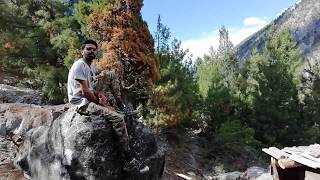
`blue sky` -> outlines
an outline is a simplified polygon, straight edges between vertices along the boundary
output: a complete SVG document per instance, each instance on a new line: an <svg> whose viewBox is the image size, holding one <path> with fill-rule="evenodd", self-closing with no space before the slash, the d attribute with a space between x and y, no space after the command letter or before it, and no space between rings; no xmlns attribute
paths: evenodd
<svg viewBox="0 0 320 180"><path fill-rule="evenodd" d="M182 41L182 47L186 49L187 47L195 57L201 56L208 51L210 45L217 49L218 43L218 30L223 24L229 31L231 40L235 45L237 44L250 35L263 27L278 16L286 9L295 4L298 0L197 0L144 0L144 5L142 9L142 14L143 18L148 24L150 32L153 34L156 28L157 17L159 13L163 23L169 27L171 32L172 36Z"/></svg>

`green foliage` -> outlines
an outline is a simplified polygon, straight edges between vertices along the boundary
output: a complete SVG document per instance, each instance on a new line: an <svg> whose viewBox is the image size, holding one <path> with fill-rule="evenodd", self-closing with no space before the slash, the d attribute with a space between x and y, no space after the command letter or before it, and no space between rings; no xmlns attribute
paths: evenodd
<svg viewBox="0 0 320 180"><path fill-rule="evenodd" d="M245 126L245 122L242 117L240 112L247 107L241 101L241 88L245 88L247 86L241 87L242 83L238 83L245 78L239 77L239 63L234 51L232 43L230 42L228 32L224 26L220 30L220 44L217 52L210 47L209 55L205 55L202 59L198 59L197 66L197 73L199 89L204 101L201 111L211 135L218 137L225 142L240 142L248 144L252 146L256 145L259 142L254 139L254 130Z"/></svg>
<svg viewBox="0 0 320 180"><path fill-rule="evenodd" d="M249 60L245 62L244 68L240 72L237 84L237 87L239 92L239 96L238 96L241 100L243 102L249 107L253 110L253 105L256 99L255 98L259 92L258 87L259 89L259 85L256 79L258 77L262 75L260 70L259 67L260 64L264 64L266 63L262 56L258 54L259 53L255 50L254 50Z"/></svg>
<svg viewBox="0 0 320 180"><path fill-rule="evenodd" d="M61 30L58 35L50 39L52 40L50 41L53 46L52 49L55 50L56 53L63 56L64 65L69 68L70 68L78 54L79 54L79 50L80 44L79 39L74 31L71 31L73 30L69 28L67 29Z"/></svg>
<svg viewBox="0 0 320 180"><path fill-rule="evenodd" d="M219 31L220 35L218 53L211 47L209 50L209 55L204 55L203 59L198 59L197 68L198 83L200 92L203 97L206 97L210 86L211 86L212 81L217 81L219 78L224 81L224 86L229 88L233 88L230 86L235 86L236 81L239 71L239 63L235 53L233 49L233 45L230 40L228 32L224 26L222 26Z"/></svg>
<svg viewBox="0 0 320 180"><path fill-rule="evenodd" d="M300 51L297 47L296 43L288 31L277 31L273 25L268 33L264 51L261 55L255 50L249 60L244 63L241 69L229 37L228 31L223 25L219 31L220 37L218 50L210 49L208 55L198 59L196 65L192 63L187 51L182 49L180 40L172 40L169 28L162 24L159 16L157 29L154 36L157 65L161 77L153 89L153 97L151 105L157 116L150 119L157 124L161 123L175 126L194 127L201 123L206 125L210 135L221 139L226 142L241 142L251 146L262 145L274 145L285 146L316 142L320 140L319 126L320 122L320 72L318 60L311 60L301 76L302 59ZM5 0L0 5L0 62L5 71L15 72L16 74L23 73L34 80L30 86L42 89L45 98L53 104L62 103L66 97L66 85L68 69L78 56L80 43L83 39L95 36L88 32L87 24L89 15L95 11L106 11L114 0L70 0L40 1L34 0L12 1Z"/></svg>
<svg viewBox="0 0 320 180"><path fill-rule="evenodd" d="M154 36L155 42L156 51L158 52L157 56L158 54L159 59L161 59L161 55L162 56L169 52L170 49L169 45L169 41L171 36L169 28L162 24L160 15L158 16L157 25L157 29ZM160 67L166 66L167 61L162 61L160 62L162 66Z"/></svg>
<svg viewBox="0 0 320 180"><path fill-rule="evenodd" d="M222 26L219 30L219 43L218 52L218 56L224 56L229 53L233 49L233 45L229 38L229 33L227 29L226 30L225 26Z"/></svg>
<svg viewBox="0 0 320 180"><path fill-rule="evenodd" d="M84 37L93 37L93 34L89 33L87 25L88 25L88 19L90 14L97 10L106 10L111 7L110 6L110 4L115 0L98 0L90 1L80 0L79 2L75 4L75 11L76 9L75 17L77 21L81 26L81 31Z"/></svg>
<svg viewBox="0 0 320 180"><path fill-rule="evenodd" d="M200 92L204 99L204 104L202 114L205 118L209 128L212 132L225 141L239 141L246 142L251 145L256 145L260 142L264 145L291 145L303 143L305 137L309 134L315 132L318 122L315 120L305 121L303 116L310 116L311 112L319 112L319 111L303 108L299 100L298 87L300 83L300 71L302 63L300 51L296 46L296 43L290 35L288 31L276 31L273 26L267 36L267 41L263 54L259 54L255 51L241 70L239 64L228 37L228 32L223 26L220 30L220 45L217 53L211 49L209 55L206 55L197 62L197 71L198 83ZM305 100L310 102L310 96L305 95ZM302 113L303 109L309 113ZM304 128L302 132L298 128ZM308 122L307 126L304 122Z"/></svg>
<svg viewBox="0 0 320 180"><path fill-rule="evenodd" d="M279 32L276 31L275 26L272 26L267 36L267 41L266 45L265 56L267 56L270 63L278 63L276 62L282 63L284 67L282 68L285 69L292 76L298 75L298 77L300 77L300 73L298 72L299 68L302 64L301 52L299 48L298 49L297 44L294 38L290 35L289 31L285 30L283 30Z"/></svg>
<svg viewBox="0 0 320 180"><path fill-rule="evenodd" d="M34 77L35 81L36 79L35 86L37 82L37 84L42 86L42 90L45 100L53 104L58 104L65 101L65 99L67 96L67 83L66 85L68 74L68 69L64 67L60 67L58 68L50 66L46 66L44 65L33 69L27 69L26 67L25 71L30 77Z"/></svg>
<svg viewBox="0 0 320 180"><path fill-rule="evenodd" d="M220 41L218 52L210 48L209 55L204 55L204 57L198 61L197 72L198 81L199 89L201 94L205 99L205 107L210 116L223 121L224 118L220 118L218 114L224 114L224 106L228 106L232 101L231 86L230 88L231 79L235 79L236 76L235 69L238 65L237 60L234 54L233 50L233 46L229 39L228 32L224 26L219 30L220 34ZM217 123L218 127L220 123Z"/></svg>
<svg viewBox="0 0 320 180"><path fill-rule="evenodd" d="M304 120L302 126L303 129L306 129L306 135L305 133L306 138L305 143L309 143L319 142L320 138L319 123L320 125L320 69L319 60L313 59L312 61L310 60L307 61L307 65L304 70L304 74L301 78L301 82L300 91L302 97L303 111Z"/></svg>
<svg viewBox="0 0 320 180"><path fill-rule="evenodd" d="M208 91L213 82L218 82L221 80L221 76L219 73L219 69L218 65L207 60L205 60L210 58L208 56L204 56L204 62L199 64L197 68L197 73L199 89L200 94L204 97L207 97Z"/></svg>
<svg viewBox="0 0 320 180"><path fill-rule="evenodd" d="M293 39L289 35L287 31L276 32L274 28L269 32L265 50L263 55L253 55L250 61L245 68L245 73L243 73L247 80L248 87L245 90L249 99L248 102L251 103L253 112L249 120L250 127L254 128L256 132L255 137L260 141L268 145L273 145L277 144L286 145L292 145L297 144L300 140L301 134L297 133L302 123L302 119L298 95L298 91L295 80L294 75L299 64L301 64L301 57Z"/></svg>
<svg viewBox="0 0 320 180"><path fill-rule="evenodd" d="M205 107L206 113L208 116L208 120L207 122L210 128L212 128L216 131L225 120L229 119L232 115L232 95L231 95L229 90L225 85L222 77L216 72L215 78L211 79L211 84L209 88L207 96L204 101L204 105Z"/></svg>
<svg viewBox="0 0 320 180"><path fill-rule="evenodd" d="M74 1L67 2L63 0L48 1L25 0L27 1L6 1L0 4L0 8L3 12L0 21L1 25L0 30L1 37L0 54L1 61L6 71L11 71L20 74L23 72L30 72L25 74L34 81L26 85L43 89L43 93L51 103L63 103L66 96L64 84L66 83L66 77L59 77L66 74L67 70L71 65L75 59L79 58L79 52L80 42L86 35L80 32L87 24L81 24L77 21L73 5ZM94 8L99 4L106 4L106 1L95 1Z"/></svg>
<svg viewBox="0 0 320 180"><path fill-rule="evenodd" d="M254 136L255 132L253 128L246 127L242 125L240 120L228 120L222 124L217 133L217 136L227 142L232 143L238 142L249 145L254 147L255 146L260 143L254 138Z"/></svg>
<svg viewBox="0 0 320 180"><path fill-rule="evenodd" d="M155 87L157 98L154 100L157 105L154 107L160 109L160 115L161 119L154 119L160 121L164 124L177 126L182 124L188 126L191 124L194 119L194 111L195 113L199 102L198 91L195 76L195 68L191 61L190 57L187 56L187 52L181 48L181 42L175 39L169 45L170 37L169 28L162 24L159 15L158 22L157 32L155 33L156 55L158 58L158 64L160 75L161 76Z"/></svg>

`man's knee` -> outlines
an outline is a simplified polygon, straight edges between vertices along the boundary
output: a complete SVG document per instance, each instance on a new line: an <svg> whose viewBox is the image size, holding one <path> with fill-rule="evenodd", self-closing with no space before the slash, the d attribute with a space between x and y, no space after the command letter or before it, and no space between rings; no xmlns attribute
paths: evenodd
<svg viewBox="0 0 320 180"><path fill-rule="evenodd" d="M116 112L111 112L110 116L112 117L110 118L112 122L113 121L114 122L125 123L124 119L124 115Z"/></svg>
<svg viewBox="0 0 320 180"><path fill-rule="evenodd" d="M112 122L119 123L125 123L125 116L122 114L111 110L106 107L101 106L91 102L86 108L84 108L89 114L94 115L99 115L103 116L108 120Z"/></svg>
<svg viewBox="0 0 320 180"><path fill-rule="evenodd" d="M108 114L108 112L106 108L97 104L96 104L92 102L90 102L84 109L91 115L101 115Z"/></svg>

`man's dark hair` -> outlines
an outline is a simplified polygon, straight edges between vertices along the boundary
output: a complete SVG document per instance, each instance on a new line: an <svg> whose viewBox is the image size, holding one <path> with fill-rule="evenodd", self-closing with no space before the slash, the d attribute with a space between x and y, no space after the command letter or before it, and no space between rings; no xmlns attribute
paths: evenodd
<svg viewBox="0 0 320 180"><path fill-rule="evenodd" d="M98 44L96 43L97 42L91 39L86 39L88 40L83 41L81 46L81 50L83 50L85 48L86 44L92 44L96 46L97 48L98 46Z"/></svg>

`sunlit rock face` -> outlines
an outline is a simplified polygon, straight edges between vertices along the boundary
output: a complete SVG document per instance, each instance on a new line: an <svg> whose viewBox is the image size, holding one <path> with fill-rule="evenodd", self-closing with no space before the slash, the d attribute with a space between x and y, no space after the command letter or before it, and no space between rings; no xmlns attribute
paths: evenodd
<svg viewBox="0 0 320 180"><path fill-rule="evenodd" d="M117 179L121 180L134 179L155 179L159 179L163 173L164 159L166 148L150 130L132 119L128 123L128 129L131 140L130 144L136 158L145 160L150 169L148 173L141 175L131 174L127 174L122 170L123 164L123 157L118 147L111 124L107 122L98 115L94 116L84 116L77 113L74 108L59 107L59 108L50 106L42 107L33 105L15 104L2 104L0 107L2 116L0 120L2 129L7 135L11 132L17 133L19 128L24 126L24 132L19 133L23 141L17 151L15 161L16 165L25 172L25 176L30 176L31 179L50 179L54 180L67 179ZM42 111L43 116L33 116L34 119L12 117L24 117L23 113L27 113L24 108L29 108L31 113L33 109L37 112ZM12 122L16 120L8 130L9 119ZM17 116L16 112L20 112ZM32 126L29 126L31 122Z"/></svg>
<svg viewBox="0 0 320 180"><path fill-rule="evenodd" d="M272 23L278 30L287 29L295 39L299 48L300 48L304 57L312 61L320 58L320 0L302 0L289 8L285 11L276 19L264 28L259 31L239 44L236 48L237 53L239 57L242 62L248 59L248 58L255 47L261 53L265 45L266 35Z"/></svg>

